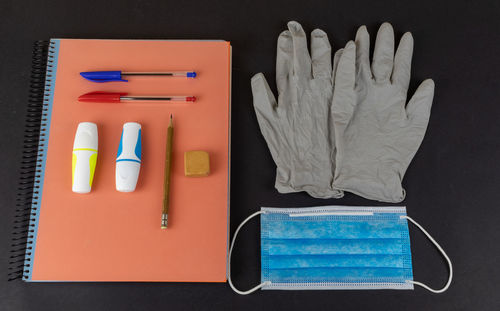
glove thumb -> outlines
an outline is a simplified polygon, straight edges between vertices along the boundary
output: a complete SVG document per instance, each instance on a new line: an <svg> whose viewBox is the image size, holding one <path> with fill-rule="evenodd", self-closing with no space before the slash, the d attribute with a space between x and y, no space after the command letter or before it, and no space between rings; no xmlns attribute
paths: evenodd
<svg viewBox="0 0 500 311"><path fill-rule="evenodd" d="M255 111L261 132L266 141L275 163L278 164L280 145L279 133L280 129L277 120L277 114L276 109L277 105L276 100L262 72L252 76L251 83L253 98L253 103Z"/></svg>
<svg viewBox="0 0 500 311"><path fill-rule="evenodd" d="M425 130L427 126L429 120L434 94L434 89L435 87L433 79L427 79L421 83L415 93L410 100L406 108L407 115L409 122L413 125L417 127L421 127Z"/></svg>

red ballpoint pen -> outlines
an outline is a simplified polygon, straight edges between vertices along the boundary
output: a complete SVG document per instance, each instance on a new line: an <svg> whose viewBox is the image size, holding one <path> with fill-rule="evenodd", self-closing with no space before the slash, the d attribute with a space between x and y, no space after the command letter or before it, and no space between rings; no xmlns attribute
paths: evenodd
<svg viewBox="0 0 500 311"><path fill-rule="evenodd" d="M130 96L126 93L114 92L101 92L92 92L84 94L78 97L78 101L83 102L108 103L118 103L124 101L175 101L192 102L196 101L196 97L192 96L134 96Z"/></svg>

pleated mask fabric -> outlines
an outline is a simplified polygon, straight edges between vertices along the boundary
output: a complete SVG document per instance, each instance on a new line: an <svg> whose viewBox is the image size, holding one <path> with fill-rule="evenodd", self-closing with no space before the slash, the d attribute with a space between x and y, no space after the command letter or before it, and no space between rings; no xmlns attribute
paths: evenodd
<svg viewBox="0 0 500 311"><path fill-rule="evenodd" d="M261 289L413 289L413 284L406 281L413 280L409 232L407 220L400 216L406 216L406 209L402 207L369 207L363 208L327 207L285 209L279 208L262 208L261 221L261 282L266 284Z"/></svg>

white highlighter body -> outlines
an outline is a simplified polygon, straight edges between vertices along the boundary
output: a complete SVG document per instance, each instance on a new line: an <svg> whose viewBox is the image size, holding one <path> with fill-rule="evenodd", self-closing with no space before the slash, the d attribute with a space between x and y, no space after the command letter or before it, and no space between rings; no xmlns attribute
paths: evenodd
<svg viewBox="0 0 500 311"><path fill-rule="evenodd" d="M73 147L72 170L72 191L76 193L90 193L97 161L98 143L98 137L97 124L90 122L83 122L78 124Z"/></svg>
<svg viewBox="0 0 500 311"><path fill-rule="evenodd" d="M141 125L138 123L132 122L128 122L123 125L122 134L117 154L115 175L116 181L116 190L122 192L132 192L135 190L140 170L141 162Z"/></svg>

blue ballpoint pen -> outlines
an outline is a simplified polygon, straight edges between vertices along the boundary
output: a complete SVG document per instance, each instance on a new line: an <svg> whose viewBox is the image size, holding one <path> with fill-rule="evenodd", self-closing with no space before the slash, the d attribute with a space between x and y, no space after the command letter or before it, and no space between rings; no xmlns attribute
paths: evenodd
<svg viewBox="0 0 500 311"><path fill-rule="evenodd" d="M117 81L126 82L129 81L122 78L124 76L159 76L178 77L195 78L197 74L193 71L181 71L159 72L133 72L111 71L93 71L89 72L81 72L80 75L84 78L90 81L102 83L103 82L110 82Z"/></svg>

